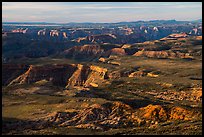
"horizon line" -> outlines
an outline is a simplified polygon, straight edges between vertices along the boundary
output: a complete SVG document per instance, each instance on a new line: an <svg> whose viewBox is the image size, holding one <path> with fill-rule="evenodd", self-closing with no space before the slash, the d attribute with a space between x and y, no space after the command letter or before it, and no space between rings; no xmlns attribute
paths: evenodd
<svg viewBox="0 0 204 137"><path fill-rule="evenodd" d="M66 24L77 23L75 24L79 23L83 24L84 23L93 23L97 24L104 23L126 23L137 22L144 21L142 22L155 21L173 21L171 20L177 21L181 21L188 22L201 20L202 22L202 18L194 20L180 20L172 19L164 20L166 19L157 20L159 19L151 20L143 20L131 21L127 21L113 22L70 22L64 23L50 22L32 21L21 22L15 21L2 21L2 24L7 23L42 23L57 24Z"/></svg>

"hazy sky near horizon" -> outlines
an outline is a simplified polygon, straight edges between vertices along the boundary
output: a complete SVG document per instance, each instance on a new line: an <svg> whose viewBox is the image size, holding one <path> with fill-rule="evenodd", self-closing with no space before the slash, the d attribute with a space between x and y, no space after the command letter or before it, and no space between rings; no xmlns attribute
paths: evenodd
<svg viewBox="0 0 204 137"><path fill-rule="evenodd" d="M171 19L182 20L186 21L187 20L193 20L202 19L202 2L2 2L2 21L5 22L53 22L57 23L80 22L117 22L128 21L149 20L167 20Z"/></svg>

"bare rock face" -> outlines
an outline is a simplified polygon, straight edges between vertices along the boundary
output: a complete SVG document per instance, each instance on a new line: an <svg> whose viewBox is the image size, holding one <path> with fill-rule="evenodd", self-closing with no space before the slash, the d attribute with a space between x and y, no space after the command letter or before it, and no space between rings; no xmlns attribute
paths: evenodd
<svg viewBox="0 0 204 137"><path fill-rule="evenodd" d="M122 77L143 77L147 76L152 77L157 77L159 76L151 72L153 70L149 70L143 69L135 71L134 69L129 69L131 70L124 70L116 71L118 70L109 73L108 76L110 79L116 79Z"/></svg>
<svg viewBox="0 0 204 137"><path fill-rule="evenodd" d="M104 79L104 77L107 71L107 69L98 67L99 66L85 66L78 64L78 68L70 78L68 80L66 88L67 86L67 88L77 86L94 87L98 87L98 83L102 82Z"/></svg>
<svg viewBox="0 0 204 137"><path fill-rule="evenodd" d="M83 46L76 46L64 51L63 54L64 55L66 56L64 57L70 57L76 59L81 59L92 58L96 58L101 56L101 54L105 51L99 47L101 46L93 45L85 45Z"/></svg>
<svg viewBox="0 0 204 137"><path fill-rule="evenodd" d="M169 51L139 51L134 54L132 55L135 56L141 56L153 58L193 58L186 53L184 53Z"/></svg>
<svg viewBox="0 0 204 137"><path fill-rule="evenodd" d="M8 85L12 80L16 78L20 75L26 72L29 68L29 66L27 65L23 65L7 64L3 64L2 67L2 85Z"/></svg>
<svg viewBox="0 0 204 137"><path fill-rule="evenodd" d="M137 72L133 72L127 77L143 77L147 75L147 73L143 71L135 71Z"/></svg>
<svg viewBox="0 0 204 137"><path fill-rule="evenodd" d="M128 127L148 125L150 126L152 125L171 120L190 120L201 115L201 113L187 110L183 108L179 107L169 107L169 108L159 105L153 105L151 104L145 107L140 108L136 110L135 110L128 105L124 104L120 102L108 102L102 105L98 104L94 104L90 106L88 106L84 109L77 112L57 112L50 115L43 119L52 125L55 125L67 127L86 128L105 130L112 128Z"/></svg>
<svg viewBox="0 0 204 137"><path fill-rule="evenodd" d="M192 96L194 100L202 100L202 88L193 88L192 91L191 96Z"/></svg>
<svg viewBox="0 0 204 137"><path fill-rule="evenodd" d="M102 34L98 35L93 35L81 38L76 39L77 42L86 43L91 43L89 42L96 43L102 43L100 44L105 43L116 43L117 41L116 36L112 34Z"/></svg>
<svg viewBox="0 0 204 137"><path fill-rule="evenodd" d="M105 58L101 57L101 59L100 57L98 61L101 62L105 63L107 60Z"/></svg>
<svg viewBox="0 0 204 137"><path fill-rule="evenodd" d="M150 120L148 121L157 121L161 122L162 121L166 121L167 119L167 113L162 106L158 105L153 105L151 104L147 106L139 109L139 111L135 114L137 115L143 119L145 119L146 121Z"/></svg>
<svg viewBox="0 0 204 137"><path fill-rule="evenodd" d="M82 86L85 82L88 76L89 71L90 71L88 66L84 66L80 64L78 64L77 67L77 69L68 80L67 83L66 88L76 86Z"/></svg>
<svg viewBox="0 0 204 137"><path fill-rule="evenodd" d="M199 112L197 112L193 110L191 111L181 107L176 106L172 107L166 107L159 105L153 105L151 104L147 106L139 109L140 110L136 111L134 115L136 115L141 118L146 120L146 121L150 120L151 121L163 122L169 120L191 120L195 118L200 116L202 114Z"/></svg>
<svg viewBox="0 0 204 137"><path fill-rule="evenodd" d="M180 107L173 107L170 111L169 118L175 120L191 120L195 117L197 117L197 113L196 115L193 111L190 111Z"/></svg>
<svg viewBox="0 0 204 137"><path fill-rule="evenodd" d="M125 44L120 48L126 49L127 48L131 48L131 45L129 44Z"/></svg>
<svg viewBox="0 0 204 137"><path fill-rule="evenodd" d="M120 55L123 56L121 55L126 55L125 49L121 48L112 48L114 49L109 50L104 54L105 56L116 55Z"/></svg>
<svg viewBox="0 0 204 137"><path fill-rule="evenodd" d="M131 70L123 70L117 71L118 70L111 72L108 74L108 77L111 79L117 79L121 77L127 77L135 71Z"/></svg>
<svg viewBox="0 0 204 137"><path fill-rule="evenodd" d="M14 72L10 73L11 77L8 77L7 74L3 73L4 77L4 84L8 83L8 85L22 84L26 84L35 83L43 80L51 82L54 85L62 86L67 88L80 87L78 86L89 87L98 87L98 83L99 85L104 80L107 70L106 68L102 68L97 66L89 66L78 64L63 64L59 65L52 65L36 66L30 65L25 71L25 66L18 67L20 66L18 64L16 67L12 67L12 68ZM8 71L7 67L11 67L9 66L4 66L4 73L6 69ZM20 73L21 68L22 69L24 70ZM16 75L14 76L12 77L12 75ZM10 78L11 80L8 79Z"/></svg>
<svg viewBox="0 0 204 137"><path fill-rule="evenodd" d="M130 106L127 105L120 102L116 102L112 103L106 103L101 105L99 104L94 104L89 107L85 108L86 109L79 111L76 115L76 113L72 112L72 114L64 114L68 116L69 115L69 118L66 117L64 118L59 117L59 113L55 114L48 119L52 119L49 121L56 125L60 123L59 127L60 126L64 126L66 127L73 126L79 128L83 128L102 129L113 128L127 126L128 124L126 123L128 123L127 119L130 121L129 119L132 111Z"/></svg>
<svg viewBox="0 0 204 137"><path fill-rule="evenodd" d="M31 126L37 129L48 127L57 127L78 128L93 129L102 130L102 131L111 129L116 128L139 127L146 126L152 127L160 123L167 122L172 122L176 120L181 120L185 121L192 120L202 116L202 113L193 110L189 110L179 107L174 106L174 107L169 106L155 105L149 104L148 106L137 109L134 109L127 105L121 102L109 102L102 104L92 104L90 107L89 105L85 108L81 110L77 111L65 112L54 112L38 119L27 123L20 123L4 125L4 127L15 128L19 128L23 126L24 127L31 128Z"/></svg>
<svg viewBox="0 0 204 137"><path fill-rule="evenodd" d="M69 65L52 65L36 66L30 65L29 69L23 74L19 76L15 79L10 82L9 85L20 84L28 84L36 82L44 79L48 81L51 81L54 85L58 85L62 86L65 85L65 84L67 80L73 73L77 68L76 65L72 65L73 64Z"/></svg>
<svg viewBox="0 0 204 137"><path fill-rule="evenodd" d="M93 59L103 57L101 56L108 57L112 55L118 55L122 56L127 55L125 51L125 49L121 48L113 48L109 50L106 51L98 45L89 45L87 44L83 46L77 46L70 48L69 49L64 51L62 54L63 55L68 58L79 59Z"/></svg>
<svg viewBox="0 0 204 137"><path fill-rule="evenodd" d="M98 83L102 82L105 78L105 76L108 70L106 68L102 68L97 66L92 66L94 65L90 66L91 73L89 74L88 78L85 83L86 88L88 85L89 87L91 83L92 86L97 84Z"/></svg>

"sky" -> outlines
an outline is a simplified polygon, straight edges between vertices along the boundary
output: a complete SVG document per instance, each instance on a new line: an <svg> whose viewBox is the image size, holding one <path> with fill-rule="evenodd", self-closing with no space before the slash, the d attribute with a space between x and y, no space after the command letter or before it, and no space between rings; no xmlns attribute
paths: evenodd
<svg viewBox="0 0 204 137"><path fill-rule="evenodd" d="M154 20L169 20L174 19L178 20L187 21L193 20L202 19L202 2L2 2L2 22L43 22L58 23L81 22L93 22L97 23L101 22L102 23L106 22L108 23L119 22L128 21L126 22L132 21L145 20L143 21Z"/></svg>

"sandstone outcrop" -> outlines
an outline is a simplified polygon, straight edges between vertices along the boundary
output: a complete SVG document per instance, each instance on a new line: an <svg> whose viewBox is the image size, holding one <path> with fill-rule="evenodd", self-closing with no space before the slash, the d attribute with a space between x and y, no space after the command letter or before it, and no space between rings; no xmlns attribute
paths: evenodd
<svg viewBox="0 0 204 137"><path fill-rule="evenodd" d="M132 72L133 74L134 70L124 70L116 71L118 70L111 72L108 74L108 77L111 79L116 79L122 77L128 77Z"/></svg>
<svg viewBox="0 0 204 137"><path fill-rule="evenodd" d="M202 88L193 88L191 92L191 96L196 100L202 100Z"/></svg>
<svg viewBox="0 0 204 137"><path fill-rule="evenodd" d="M143 51L139 51L132 55L135 56L141 56L153 58L192 58L190 59L194 58L190 56L189 55L188 53L184 53L169 51L147 51L141 50Z"/></svg>
<svg viewBox="0 0 204 137"><path fill-rule="evenodd" d="M133 72L127 77L143 77L147 75L147 73L143 71L135 71L137 72Z"/></svg>
<svg viewBox="0 0 204 137"><path fill-rule="evenodd" d="M127 105L120 102L114 102L112 103L106 103L101 105L99 104L94 104L89 107L85 108L85 109L78 112L68 112L64 114L61 112L56 113L51 116L48 117L50 122L55 125L58 124L60 125L58 126L67 126L65 127L74 126L79 128L83 128L102 129L113 128L127 126L128 124L127 118L130 122L130 116L132 112L132 111L131 107Z"/></svg>
<svg viewBox="0 0 204 137"><path fill-rule="evenodd" d="M82 110L77 112L57 112L50 115L44 118L46 121L52 125L56 125L66 127L87 128L103 130L107 130L111 128L130 127L135 126L152 125L171 120L191 120L201 115L201 113L199 112L194 111L190 111L180 107L167 107L159 105L155 105L149 104L148 106L140 108L136 110L135 110L128 105L124 104L120 102L108 102L102 105L98 104L94 104L90 106L89 106Z"/></svg>
<svg viewBox="0 0 204 137"><path fill-rule="evenodd" d="M76 46L64 51L63 54L64 56L68 58L81 59L92 59L100 57L102 54L103 52L104 54L104 50L99 47L101 46L93 45L86 45L82 46Z"/></svg>
<svg viewBox="0 0 204 137"><path fill-rule="evenodd" d="M126 49L127 48L131 48L131 45L129 44L125 44L120 48Z"/></svg>
<svg viewBox="0 0 204 137"><path fill-rule="evenodd" d="M109 61L106 63L118 66L122 65L121 64L120 62L113 61Z"/></svg>
<svg viewBox="0 0 204 137"><path fill-rule="evenodd" d="M8 80L9 82L8 86L9 85L22 84L29 84L38 82L43 80L51 82L54 85L62 86L68 88L72 88L76 86L91 87L98 87L98 83L99 85L104 79L107 72L107 69L92 65L90 66L78 64L62 64L58 65L50 65L38 66L30 65L27 69L28 70L22 70L25 72L23 73L18 73L19 69L26 69L22 65L21 68L19 68L19 66L11 68L15 71L9 74L16 74L14 78L13 79L9 81L9 80L6 76L8 75L4 73L3 74L4 77L4 81L5 85ZM7 70L7 66L4 66L4 72ZM14 69L18 68L17 71Z"/></svg>
<svg viewBox="0 0 204 137"><path fill-rule="evenodd" d="M137 111L135 115L139 116L141 119L145 119L147 121L157 121L159 122L166 121L168 117L167 118L167 113L162 106L158 105L153 105L151 104L147 106L139 109L139 111Z"/></svg>
<svg viewBox="0 0 204 137"><path fill-rule="evenodd" d="M105 53L103 54L106 56L115 55L119 55L123 56L127 54L126 53L124 49L122 48L114 48L110 50L109 50Z"/></svg>
<svg viewBox="0 0 204 137"><path fill-rule="evenodd" d="M68 80L66 87L67 88L73 87L75 86L94 87L98 87L98 83L102 82L104 79L105 75L107 71L107 69L98 67L99 66L86 66L79 64L78 63L78 68Z"/></svg>
<svg viewBox="0 0 204 137"><path fill-rule="evenodd" d="M15 79L10 82L9 85L20 84L28 84L36 82L44 79L50 81L55 85L57 85L64 86L67 80L73 73L77 68L76 65L72 64L68 65L62 64L64 65L50 65L38 66L30 65L29 68L24 74L20 75Z"/></svg>
<svg viewBox="0 0 204 137"><path fill-rule="evenodd" d="M122 77L142 77L146 76L151 77L158 77L159 75L152 72L152 70L142 69L138 69L138 67L136 67L136 68L128 70L116 70L108 73L108 77L111 79L116 79Z"/></svg>
<svg viewBox="0 0 204 137"><path fill-rule="evenodd" d="M150 91L146 93L154 95L154 97L160 99L170 101L187 101L193 105L191 105L192 107L201 105L202 99L202 88L193 88L191 89L190 89L186 91L179 91L179 92L172 90L170 90L162 92L156 92ZM168 89L169 88L173 87L174 85L170 83L155 83L158 84L163 87Z"/></svg>
<svg viewBox="0 0 204 137"><path fill-rule="evenodd" d="M25 65L21 64L23 65L8 64L3 64L2 67L2 85L7 85L14 79L15 79L20 75L24 73L29 69L29 65Z"/></svg>
<svg viewBox="0 0 204 137"><path fill-rule="evenodd" d="M147 121L144 123L153 124L163 122L171 120L191 120L196 118L197 116L197 119L200 115L201 117L201 113L193 110L192 111L185 109L181 107L176 106L172 107L167 107L159 105L153 105L151 104L145 107L141 108L133 114L141 119Z"/></svg>
<svg viewBox="0 0 204 137"><path fill-rule="evenodd" d="M98 61L101 62L105 63L107 60L105 58L101 57L101 59L100 57Z"/></svg>
<svg viewBox="0 0 204 137"><path fill-rule="evenodd" d="M77 42L86 43L102 43L100 44L105 43L115 43L119 40L117 40L115 35L111 34L101 34L99 35L94 35L88 36L81 38L76 39Z"/></svg>

